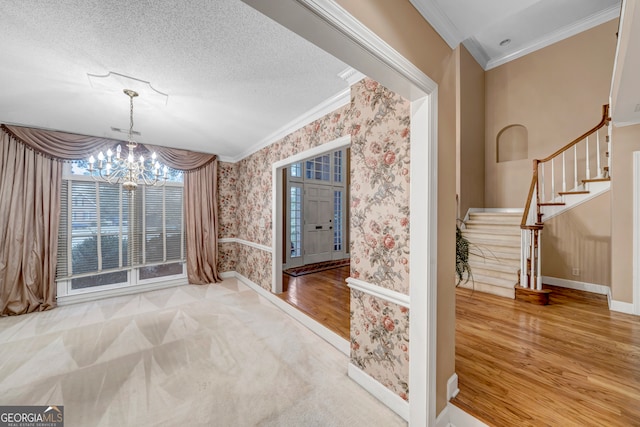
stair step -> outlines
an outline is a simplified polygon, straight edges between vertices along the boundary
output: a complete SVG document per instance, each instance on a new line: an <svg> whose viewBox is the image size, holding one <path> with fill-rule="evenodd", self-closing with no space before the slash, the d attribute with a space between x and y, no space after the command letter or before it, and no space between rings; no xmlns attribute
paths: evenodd
<svg viewBox="0 0 640 427"><path fill-rule="evenodd" d="M588 194L591 192L589 191L568 191L566 192L561 192L557 193L561 196L566 195L575 195Z"/></svg>
<svg viewBox="0 0 640 427"><path fill-rule="evenodd" d="M604 182L612 180L610 178L610 177L608 178L602 178L588 179L582 180L583 183L596 182Z"/></svg>
<svg viewBox="0 0 640 427"><path fill-rule="evenodd" d="M482 292L491 294L507 298L514 299L515 297L515 283L509 287L504 287L499 285L495 285L481 280L475 274L474 277L467 282L462 281L459 285L459 287L467 289L471 289L478 292Z"/></svg>
<svg viewBox="0 0 640 427"><path fill-rule="evenodd" d="M491 212L473 212L469 214L469 220L474 221L490 222L507 223L514 223L519 222L522 216L522 213Z"/></svg>
<svg viewBox="0 0 640 427"><path fill-rule="evenodd" d="M496 251L484 248L471 247L469 255L469 261L484 263L484 262L499 263L502 265L507 265L518 269L520 265L520 255L519 248L510 252Z"/></svg>
<svg viewBox="0 0 640 427"><path fill-rule="evenodd" d="M516 221L507 223L508 222L490 221L470 220L465 223L465 229L474 229L485 228L490 229L494 228L501 229L519 229L521 218L517 218L517 223Z"/></svg>
<svg viewBox="0 0 640 427"><path fill-rule="evenodd" d="M468 240L472 241L488 239L496 241L500 241L504 240L509 241L517 241L519 245L521 236L520 229L511 230L497 229L463 229L462 233Z"/></svg>
<svg viewBox="0 0 640 427"><path fill-rule="evenodd" d="M563 202L547 202L545 203L539 203L539 206L564 206L567 204Z"/></svg>
<svg viewBox="0 0 640 427"><path fill-rule="evenodd" d="M478 275L512 281L516 284L518 277L517 272L519 268L519 265L498 264L496 260L490 260L493 262L485 262L474 260L468 261L475 279L475 277Z"/></svg>
<svg viewBox="0 0 640 427"><path fill-rule="evenodd" d="M477 248L484 250L489 249L487 250L502 252L510 252L514 250L519 254L521 244L520 239L504 239L482 238L475 239L469 239L471 246L470 250Z"/></svg>

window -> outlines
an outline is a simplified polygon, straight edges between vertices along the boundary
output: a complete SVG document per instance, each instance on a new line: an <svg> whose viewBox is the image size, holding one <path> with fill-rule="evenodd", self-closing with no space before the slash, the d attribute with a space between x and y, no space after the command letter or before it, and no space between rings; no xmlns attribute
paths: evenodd
<svg viewBox="0 0 640 427"><path fill-rule="evenodd" d="M342 190L334 190L334 251L342 251L342 241L343 237L342 228L342 221L343 217L342 212L343 211Z"/></svg>
<svg viewBox="0 0 640 427"><path fill-rule="evenodd" d="M330 181L331 177L330 170L331 158L329 154L305 161L306 167L306 172L305 179L309 180Z"/></svg>
<svg viewBox="0 0 640 427"><path fill-rule="evenodd" d="M184 275L184 243L182 174L174 172L167 183L162 187L140 186L135 192L129 193L122 186L93 181L88 175L84 162L72 162L65 171L61 192L61 212L58 251L57 279L68 281L70 290L74 290L99 286L136 284L141 281Z"/></svg>
<svg viewBox="0 0 640 427"><path fill-rule="evenodd" d="M302 176L302 162L292 164L289 168L291 177L297 177L301 178Z"/></svg>
<svg viewBox="0 0 640 427"><path fill-rule="evenodd" d="M343 152L344 151L340 150L334 152L334 182L338 183L342 182L342 156Z"/></svg>
<svg viewBox="0 0 640 427"><path fill-rule="evenodd" d="M291 186L290 191L290 229L291 251L291 257L300 257L302 254L302 192L302 187L298 186Z"/></svg>

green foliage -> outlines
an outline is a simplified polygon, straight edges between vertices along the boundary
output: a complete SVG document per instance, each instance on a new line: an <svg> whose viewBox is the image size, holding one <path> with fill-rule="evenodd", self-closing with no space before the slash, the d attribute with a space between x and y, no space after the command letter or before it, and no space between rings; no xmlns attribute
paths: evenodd
<svg viewBox="0 0 640 427"><path fill-rule="evenodd" d="M460 227L456 224L456 263L457 287L464 280L466 284L472 275L471 272L471 268L469 262L469 242L463 235ZM466 274L466 280L464 279Z"/></svg>

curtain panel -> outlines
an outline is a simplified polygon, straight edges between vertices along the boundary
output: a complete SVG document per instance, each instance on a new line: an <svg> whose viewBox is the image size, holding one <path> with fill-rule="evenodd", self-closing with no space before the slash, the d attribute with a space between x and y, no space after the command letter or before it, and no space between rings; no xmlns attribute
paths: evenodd
<svg viewBox="0 0 640 427"><path fill-rule="evenodd" d="M60 212L60 192L63 163L44 156L17 140L9 133L0 131L0 315L14 315L46 310L56 306L56 287L55 278L57 259L58 224Z"/></svg>
<svg viewBox="0 0 640 427"><path fill-rule="evenodd" d="M62 162L86 159L88 154L127 144L120 140L2 124L0 135L2 143L0 162L0 260L0 314L20 314L55 307L55 272L57 257L57 239L60 211L60 190L62 179ZM187 274L190 283L201 284L221 281L217 269L217 156L165 147L138 144L140 151L155 151L163 164L185 173L184 192Z"/></svg>

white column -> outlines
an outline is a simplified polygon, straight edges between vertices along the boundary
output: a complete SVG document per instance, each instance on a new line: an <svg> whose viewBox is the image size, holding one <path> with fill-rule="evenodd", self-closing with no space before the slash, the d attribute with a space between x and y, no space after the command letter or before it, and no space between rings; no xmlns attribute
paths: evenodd
<svg viewBox="0 0 640 427"><path fill-rule="evenodd" d="M542 230L538 230L537 245L537 278L536 289L538 290L542 290L542 286L541 263L541 251L542 241L541 236Z"/></svg>

